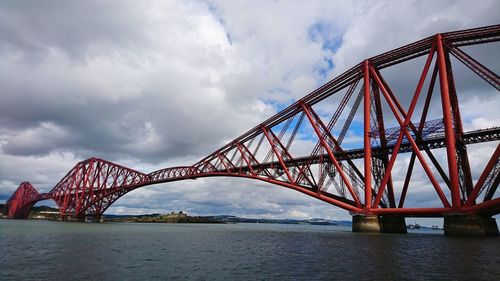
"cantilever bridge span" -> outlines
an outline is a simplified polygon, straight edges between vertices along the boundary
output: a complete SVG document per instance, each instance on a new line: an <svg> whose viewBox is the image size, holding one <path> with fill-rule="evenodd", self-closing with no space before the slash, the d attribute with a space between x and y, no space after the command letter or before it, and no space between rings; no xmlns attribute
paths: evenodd
<svg viewBox="0 0 500 281"><path fill-rule="evenodd" d="M477 79L473 80L497 94L500 89L500 77L471 56L468 50L474 46L497 43L500 39L500 25L438 34L365 60L194 164L189 166L172 167L146 174L102 159L92 158L79 162L49 193L39 194L29 182L23 182L7 202L8 216L15 218L27 218L30 208L39 200L52 199L56 202L63 217L71 216L81 219L91 215L98 220L106 209L123 195L142 186L201 177L224 176L256 179L296 190L344 209L361 218L358 227L372 229L370 218L375 217L377 222L375 228L379 231L388 230L395 221L384 223L381 218L413 216L442 216L451 218L448 224L455 226L465 221L498 231L490 216L500 213L500 199L496 193L500 180L500 125L465 131L458 102L462 96L454 70L459 65ZM401 65L407 65L399 76L409 76L408 66L419 71L413 89L396 89L382 73ZM470 165L470 145L488 142L492 148L486 166L479 171ZM405 206L406 197L422 186L425 181L435 195L435 200L430 200L428 206ZM361 131L362 136L357 144L348 137L352 132ZM405 164L404 175L397 178L400 173L395 169ZM403 152L410 156L403 161L397 158ZM419 173L419 180L412 179L413 172ZM431 116L436 109L440 109L437 116Z"/></svg>

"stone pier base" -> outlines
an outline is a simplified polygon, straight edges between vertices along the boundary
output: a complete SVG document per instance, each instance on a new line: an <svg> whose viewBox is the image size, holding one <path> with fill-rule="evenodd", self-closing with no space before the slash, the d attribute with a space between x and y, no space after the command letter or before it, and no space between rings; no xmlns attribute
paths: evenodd
<svg viewBox="0 0 500 281"><path fill-rule="evenodd" d="M352 220L352 231L354 232L375 233L380 233L381 231L381 227L378 216L358 215L353 215Z"/></svg>
<svg viewBox="0 0 500 281"><path fill-rule="evenodd" d="M383 216L378 218L381 223L382 234L383 233L395 233L406 234L407 232L406 224L405 219L404 217L394 216Z"/></svg>
<svg viewBox="0 0 500 281"><path fill-rule="evenodd" d="M354 215L352 223L352 232L378 233L399 233L403 234L407 233L405 219L404 217L386 216L364 215Z"/></svg>
<svg viewBox="0 0 500 281"><path fill-rule="evenodd" d="M447 236L499 236L499 231L496 220L490 217L484 217L477 215L450 215L444 217L444 234Z"/></svg>
<svg viewBox="0 0 500 281"><path fill-rule="evenodd" d="M80 216L68 215L63 215L60 220L64 221L73 222L97 222L95 223L103 222L104 216L102 215L84 215Z"/></svg>

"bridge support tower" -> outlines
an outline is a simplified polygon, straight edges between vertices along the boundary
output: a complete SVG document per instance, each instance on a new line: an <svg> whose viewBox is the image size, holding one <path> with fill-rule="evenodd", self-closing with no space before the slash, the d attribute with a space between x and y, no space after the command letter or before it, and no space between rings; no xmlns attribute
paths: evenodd
<svg viewBox="0 0 500 281"><path fill-rule="evenodd" d="M365 215L361 215L357 214L353 215L352 226L352 232L377 233L395 233L406 234L407 232L405 218L401 216L387 216Z"/></svg>
<svg viewBox="0 0 500 281"><path fill-rule="evenodd" d="M447 236L499 236L499 231L497 223L495 219L491 217L485 217L477 215L448 215L444 217L444 234Z"/></svg>

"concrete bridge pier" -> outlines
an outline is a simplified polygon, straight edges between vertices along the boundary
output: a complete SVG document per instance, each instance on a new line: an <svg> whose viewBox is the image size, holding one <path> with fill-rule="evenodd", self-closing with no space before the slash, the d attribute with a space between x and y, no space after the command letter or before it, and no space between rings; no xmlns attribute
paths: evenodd
<svg viewBox="0 0 500 281"><path fill-rule="evenodd" d="M93 214L91 215L84 215L78 220L81 222L86 222L99 223L103 222L103 216L100 214Z"/></svg>
<svg viewBox="0 0 500 281"><path fill-rule="evenodd" d="M444 217L444 234L447 236L499 236L499 231L497 223L495 219L491 217L485 217L477 215L448 215Z"/></svg>
<svg viewBox="0 0 500 281"><path fill-rule="evenodd" d="M103 215L85 215L87 214L82 215L66 214L68 215L63 215L61 218L62 221L75 222L95 222L100 223L98 222L103 222Z"/></svg>
<svg viewBox="0 0 500 281"><path fill-rule="evenodd" d="M387 216L365 215L361 215L357 214L353 215L352 228L352 232L377 233L395 233L406 234L407 232L405 218L401 216Z"/></svg>

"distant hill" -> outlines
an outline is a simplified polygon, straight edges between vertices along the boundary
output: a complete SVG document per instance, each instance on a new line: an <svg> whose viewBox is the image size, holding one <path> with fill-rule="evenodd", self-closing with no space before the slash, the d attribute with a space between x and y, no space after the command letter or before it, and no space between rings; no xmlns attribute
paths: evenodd
<svg viewBox="0 0 500 281"><path fill-rule="evenodd" d="M225 223L212 217L198 216L189 216L181 211L177 213L173 212L166 214L150 214L130 216L130 215L104 215L104 221L113 222L135 222L140 223L144 222L151 223Z"/></svg>
<svg viewBox="0 0 500 281"><path fill-rule="evenodd" d="M220 220L224 222L241 223L259 223L282 224L299 224L322 225L328 225L349 226L353 225L351 221L338 221L316 218L304 220L292 219L271 219L249 218L244 218L228 215L221 215L217 216L213 216L214 219Z"/></svg>
<svg viewBox="0 0 500 281"><path fill-rule="evenodd" d="M31 210L32 212L49 211L60 211L56 208L54 208L46 206L34 206L36 207L32 207Z"/></svg>
<svg viewBox="0 0 500 281"><path fill-rule="evenodd" d="M56 208L49 207L47 206L35 206L37 207L32 207L31 210L32 212L49 211L60 211ZM7 211L6 204L0 204L0 213L7 214Z"/></svg>
<svg viewBox="0 0 500 281"><path fill-rule="evenodd" d="M172 213L168 215L155 214L135 215L105 215L105 221L113 221L118 222L122 221L131 222L161 222L194 223L196 222L201 223L205 222L216 223L216 222L223 223L255 223L278 224L298 224L321 225L352 226L352 221L336 221L317 218L304 220L290 219L272 219L250 218L239 217L230 215L202 216L188 216L185 214L185 217L171 216L176 213Z"/></svg>
<svg viewBox="0 0 500 281"><path fill-rule="evenodd" d="M322 225L352 226L352 221L339 221L316 218L303 220L291 219L273 219L251 218L247 218L228 215L204 216L189 216L181 211L178 213L171 212L170 214L155 214L133 215L120 215L106 214L104 217L105 221L124 222L159 222L182 223L257 223L280 224L299 224ZM59 209L46 206L36 206L31 209L31 213L35 215L41 212L57 212ZM6 213L6 204L0 204L0 212Z"/></svg>

